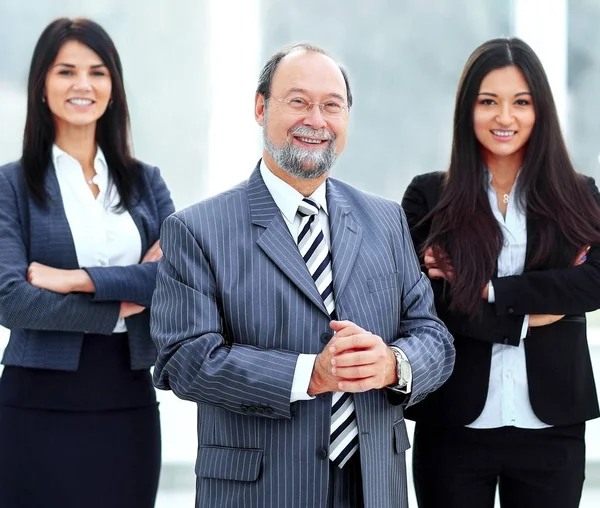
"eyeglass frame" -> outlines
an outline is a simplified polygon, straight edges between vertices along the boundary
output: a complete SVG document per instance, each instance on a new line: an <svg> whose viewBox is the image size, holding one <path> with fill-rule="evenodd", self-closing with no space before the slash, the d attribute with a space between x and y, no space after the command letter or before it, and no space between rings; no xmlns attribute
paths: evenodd
<svg viewBox="0 0 600 508"><path fill-rule="evenodd" d="M344 112L347 113L351 107L344 103L339 105L341 109L339 116L332 116L324 111L325 103L323 102L311 102L301 97L293 97L289 99L278 98L278 97L271 95L267 96L269 97L265 97L266 102L272 98L284 104L288 105L293 112L300 115L309 113L314 105L318 105L320 112L323 117L336 119L339 118L343 118ZM300 99L306 103L306 109L296 110L290 105L291 101L295 100Z"/></svg>

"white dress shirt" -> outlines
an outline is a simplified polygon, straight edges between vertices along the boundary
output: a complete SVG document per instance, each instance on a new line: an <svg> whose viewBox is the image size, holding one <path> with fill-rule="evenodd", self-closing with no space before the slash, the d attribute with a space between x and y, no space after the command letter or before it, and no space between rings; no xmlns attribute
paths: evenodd
<svg viewBox="0 0 600 508"><path fill-rule="evenodd" d="M525 316L518 347L501 344L493 344L488 393L484 409L478 418L467 427L483 429L510 426L533 429L549 427L536 417L531 406L529 395L524 341L527 335L529 316ZM526 216L516 199L516 190L518 183L518 176L509 196L505 218L499 210L496 193L491 184L492 176L489 172L488 185L488 194L492 210L501 228L504 239L503 246L498 258L498 277L522 274L525 264L527 240L527 229ZM493 286L490 282L488 302L493 303L495 299Z"/></svg>
<svg viewBox="0 0 600 508"><path fill-rule="evenodd" d="M70 227L79 267L122 266L137 264L141 258L141 239L139 231L128 211L116 212L113 207L119 202L119 195L111 180L104 155L99 147L94 160L94 168L97 173L93 180L100 190L96 199L85 179L81 165L76 159L54 145L52 149L52 156L66 217ZM119 333L127 330L124 318L119 318L113 331Z"/></svg>

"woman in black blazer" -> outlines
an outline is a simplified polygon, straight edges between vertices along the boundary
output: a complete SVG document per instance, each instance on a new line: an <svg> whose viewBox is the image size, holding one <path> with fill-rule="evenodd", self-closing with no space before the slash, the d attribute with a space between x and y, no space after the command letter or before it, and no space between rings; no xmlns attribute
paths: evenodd
<svg viewBox="0 0 600 508"><path fill-rule="evenodd" d="M600 416L586 335L585 313L600 308L600 196L593 180L575 173L566 149L548 81L536 54L521 39L493 39L478 47L468 60L459 83L454 118L454 137L449 171L416 176L409 186L402 201L415 247L433 284L438 314L455 336L456 360L453 374L442 388L407 410L406 417L416 421L413 456L414 481L420 508L492 508L497 487L503 508L565 508L578 507L584 479L585 455L585 421Z"/></svg>
<svg viewBox="0 0 600 508"><path fill-rule="evenodd" d="M149 372L157 355L149 333L149 308L155 285L157 261L162 255L158 241L161 222L175 210L169 192L157 169L133 159L130 149L129 117L119 56L110 38L100 26L89 20L59 18L43 31L34 51L29 78L27 115L22 159L0 168L0 324L12 330L3 359L4 369L0 383L0 507L151 508L155 502L161 458L160 425L157 400Z"/></svg>

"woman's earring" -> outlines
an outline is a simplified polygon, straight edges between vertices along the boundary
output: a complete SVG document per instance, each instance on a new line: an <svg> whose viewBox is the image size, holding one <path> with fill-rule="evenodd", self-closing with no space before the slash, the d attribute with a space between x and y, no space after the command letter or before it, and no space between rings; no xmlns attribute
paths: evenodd
<svg viewBox="0 0 600 508"><path fill-rule="evenodd" d="M46 103L46 99L45 96L42 96L42 102L45 103Z"/></svg>

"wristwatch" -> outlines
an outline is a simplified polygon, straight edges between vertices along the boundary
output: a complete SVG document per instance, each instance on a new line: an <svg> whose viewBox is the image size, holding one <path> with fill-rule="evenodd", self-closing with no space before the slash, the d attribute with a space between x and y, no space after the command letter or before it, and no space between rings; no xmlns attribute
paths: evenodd
<svg viewBox="0 0 600 508"><path fill-rule="evenodd" d="M411 392L412 385L412 368L408 359L404 353L400 348L393 346L389 346L396 358L396 365L398 381L397 385L392 385L387 388L394 390L399 390L405 393Z"/></svg>

